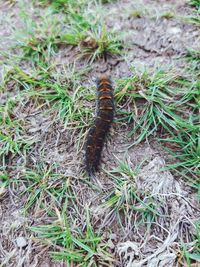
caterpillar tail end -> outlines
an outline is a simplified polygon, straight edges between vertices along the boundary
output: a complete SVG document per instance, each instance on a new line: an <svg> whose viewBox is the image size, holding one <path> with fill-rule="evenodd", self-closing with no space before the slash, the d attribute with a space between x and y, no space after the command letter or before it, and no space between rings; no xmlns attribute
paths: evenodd
<svg viewBox="0 0 200 267"><path fill-rule="evenodd" d="M90 178L97 184L99 189L104 190L105 188L104 187L96 176L96 173L98 170L94 168L89 168L91 169L86 169L89 179Z"/></svg>
<svg viewBox="0 0 200 267"><path fill-rule="evenodd" d="M89 178L96 179L96 174L97 170L93 167L90 166L89 168L87 165L86 169L87 175L88 173Z"/></svg>

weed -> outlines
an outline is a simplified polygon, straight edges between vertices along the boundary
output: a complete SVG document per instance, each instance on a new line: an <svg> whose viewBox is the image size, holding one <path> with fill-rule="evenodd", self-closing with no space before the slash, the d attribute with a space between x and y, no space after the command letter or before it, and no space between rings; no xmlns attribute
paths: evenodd
<svg viewBox="0 0 200 267"><path fill-rule="evenodd" d="M88 32L88 36L81 42L81 54L84 56L89 56L90 63L91 62L92 62L96 59L102 57L105 59L110 55L116 55L121 54L122 47L123 49L122 43L114 34L110 33L107 32L105 27L104 27L94 31L92 32Z"/></svg>
<svg viewBox="0 0 200 267"><path fill-rule="evenodd" d="M100 57L106 58L107 55L115 55L120 54L123 47L122 41L117 37L116 33L108 32L104 23L98 23L94 15L90 17L89 15L86 19L85 15L75 14L77 13L72 13L69 19L70 28L71 30L67 33L62 36L61 40L69 42L73 45L78 45L80 49L80 57L89 57L89 61L92 62L96 59Z"/></svg>

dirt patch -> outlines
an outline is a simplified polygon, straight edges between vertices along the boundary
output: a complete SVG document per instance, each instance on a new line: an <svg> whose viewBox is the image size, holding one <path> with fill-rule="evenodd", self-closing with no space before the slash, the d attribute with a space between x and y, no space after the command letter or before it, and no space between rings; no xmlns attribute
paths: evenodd
<svg viewBox="0 0 200 267"><path fill-rule="evenodd" d="M84 232L86 228L87 216L86 208L90 209L91 223L96 232L100 233L104 232L103 239L108 241L111 254L115 257L115 262L108 266L177 266L182 260L182 240L192 246L195 224L200 215L196 196L191 188L185 186L181 180L176 180L169 170L165 170L166 164L165 160L169 157L153 138L127 149L134 143L133 137L129 137L130 130L133 125L121 122L118 113L103 153L101 171L97 176L95 181L88 181L84 176L84 145L87 132L83 126L76 128L71 125L67 128L65 123L58 115L58 111L55 106L51 110L51 103L40 102L37 98L17 98L21 89L16 86L16 81L11 81L7 91L2 92L0 101L3 106L9 97L18 102L13 109L12 116L23 123L23 139L32 142L27 154L8 154L5 159L6 163L2 160L4 167L1 175L9 173L9 179L14 180L7 186L1 181L0 200L0 256L1 266L68 266L63 260L55 261L50 259L49 252L60 250L59 245L42 244L30 230L30 226L47 225L58 220L56 212L64 206L63 198L54 205L53 211L39 207L35 204L24 214L24 209L30 196L29 192L22 194L30 184L25 181L26 171L32 169L38 175L37 167L41 165L47 178L47 191L52 187L56 190L66 186L68 190L58 193L68 197L70 188L72 195L69 201L70 205L66 209L66 215L69 220L72 231L78 233L77 229ZM198 26L184 22L183 16L192 16L195 11L183 1L149 1L119 1L104 5L107 15L105 21L109 30L113 30L120 33L126 45L122 56L110 56L107 60L99 59L90 64L87 59L79 57L79 47L64 45L59 46L57 54L51 57L49 61L54 67L56 74L68 75L68 71L74 69L77 74L82 70L87 69L78 82L80 86L88 87L92 95L94 86L94 78L100 73L109 72L113 78L115 84L119 78L128 77L135 71L147 69L151 73L157 68L169 69L173 67L178 72L183 73L188 64L184 58L188 49L198 49L200 39L200 30ZM23 24L19 16L21 8L18 4L11 6L1 2L0 7L0 47L3 51L8 50L12 55L13 51L8 49L15 43L13 26L20 28ZM51 205L49 196L45 189L39 203ZM37 183L35 179L33 188L34 192L43 187L46 181L42 180ZM7 68L13 68L11 61L7 61L4 52L0 59ZM32 66L24 61L20 65L28 73ZM58 177L53 180L48 176L48 172L51 167ZM120 203L117 207L117 213L111 204L116 198ZM18 237L24 238L25 244L21 248L17 242ZM94 109L94 103L90 103L80 102L88 108ZM30 16L36 17L34 10L30 10ZM121 162L127 162L125 167ZM1 67L2 78L4 71ZM37 7L42 14L42 9ZM75 201L77 206L73 206Z"/></svg>
<svg viewBox="0 0 200 267"><path fill-rule="evenodd" d="M140 234L140 229L137 229L137 234L144 240L139 242L137 238L133 235L132 241L128 241L118 244L118 251L120 256L125 262L126 266L146 266L156 265L157 266L174 266L177 261L177 238L182 237L186 238L190 243L192 240L193 230L193 222L195 224L197 217L193 214L200 211L196 209L197 204L194 196L190 195L181 184L174 179L170 172L166 171L162 172L160 171L165 165L164 160L160 157L155 157L151 162L142 169L137 178L137 188L143 190L151 192L151 196L155 199L160 206L159 210L163 215L155 223L155 227L153 233L147 231L144 236L144 230L143 228Z"/></svg>

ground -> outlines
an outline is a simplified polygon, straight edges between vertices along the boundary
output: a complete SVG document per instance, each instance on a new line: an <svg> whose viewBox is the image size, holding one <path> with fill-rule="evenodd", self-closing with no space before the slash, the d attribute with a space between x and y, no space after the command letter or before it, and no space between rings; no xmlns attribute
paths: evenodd
<svg viewBox="0 0 200 267"><path fill-rule="evenodd" d="M199 266L200 258L199 206L200 148L200 45L200 1L134 0L130 1L46 0L36 1L16 0L4 1L0 0L0 7L0 164L0 266L177 266ZM85 171L84 157L87 134L95 116L95 106L96 92L95 79L102 73L110 74L113 83L115 107L115 119L103 150L100 169L95 178L90 178Z"/></svg>

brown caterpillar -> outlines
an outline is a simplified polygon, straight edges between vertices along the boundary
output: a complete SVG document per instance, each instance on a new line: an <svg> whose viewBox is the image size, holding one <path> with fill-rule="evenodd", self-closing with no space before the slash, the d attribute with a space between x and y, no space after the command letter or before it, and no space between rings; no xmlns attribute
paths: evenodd
<svg viewBox="0 0 200 267"><path fill-rule="evenodd" d="M86 170L89 176L94 176L95 172L98 171L100 161L101 157L101 154L105 140L110 128L113 121L114 115L114 107L113 90L110 79L107 75L103 75L97 79L97 110L96 115L93 126L90 129L87 137L86 146L85 160L86 166Z"/></svg>

